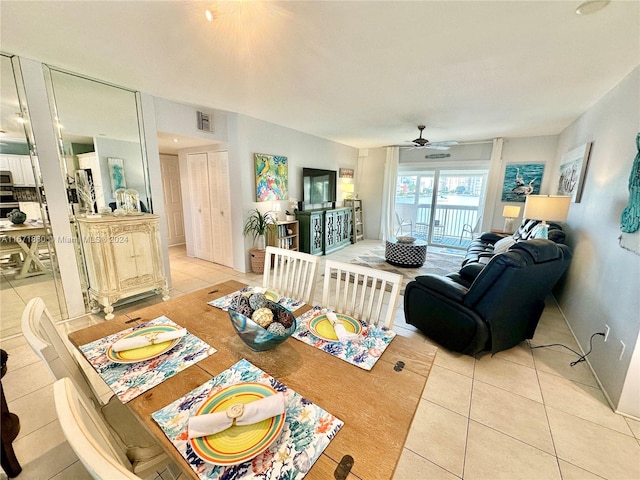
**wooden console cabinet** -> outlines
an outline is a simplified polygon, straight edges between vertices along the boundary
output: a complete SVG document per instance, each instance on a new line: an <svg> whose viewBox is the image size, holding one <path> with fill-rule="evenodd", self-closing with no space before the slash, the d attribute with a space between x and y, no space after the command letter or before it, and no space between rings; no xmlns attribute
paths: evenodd
<svg viewBox="0 0 640 480"><path fill-rule="evenodd" d="M301 251L317 255L329 254L342 248L350 244L351 220L352 208L338 208L334 209L303 211L296 212L296 217L299 222L300 228L299 237Z"/></svg>
<svg viewBox="0 0 640 480"><path fill-rule="evenodd" d="M169 295L160 246L159 225L158 216L151 214L121 217L111 216L104 216L100 218L82 217L76 218L87 272L92 312L97 313L101 304L104 308L105 320L114 318L112 305L119 300L153 290L161 291L164 301L169 300Z"/></svg>

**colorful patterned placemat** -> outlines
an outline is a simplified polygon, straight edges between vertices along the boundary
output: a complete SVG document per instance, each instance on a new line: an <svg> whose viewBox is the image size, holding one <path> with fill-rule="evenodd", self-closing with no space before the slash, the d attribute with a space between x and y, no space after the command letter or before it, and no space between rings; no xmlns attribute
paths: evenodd
<svg viewBox="0 0 640 480"><path fill-rule="evenodd" d="M298 326L292 337L366 370L371 370L386 348L396 335L394 331L384 327L366 324L360 320L362 327L361 340L354 342L348 342L328 341L315 336L309 329L309 324L315 317L327 313L326 309L317 306L297 318Z"/></svg>
<svg viewBox="0 0 640 480"><path fill-rule="evenodd" d="M95 341L80 347L86 358L123 403L127 402L195 363L215 353L217 350L191 333L187 333L172 349L154 358L134 363L116 363L108 359L107 353L108 347L123 336L139 329L154 325L170 325L181 328L164 315L153 320Z"/></svg>
<svg viewBox="0 0 640 480"><path fill-rule="evenodd" d="M344 424L343 422L280 382L256 367L243 358L238 362L209 381L167 406L153 413L152 417L199 477L204 480L265 479L280 479L293 480L303 478ZM245 382L256 382L271 386L276 391L288 393L288 401L285 414L285 424L280 435L269 448L251 460L232 466L218 466L204 462L195 454L188 439L187 429L189 417L195 413L203 402L224 388Z"/></svg>
<svg viewBox="0 0 640 480"><path fill-rule="evenodd" d="M238 295L243 294L253 293L257 290L261 292L265 289L260 287L248 286L240 290L227 295L209 302L207 303L210 305L221 309L227 311L233 298ZM277 302L288 310L293 312L303 306L304 302L296 300L291 298L280 296ZM269 291L267 288L267 294Z"/></svg>

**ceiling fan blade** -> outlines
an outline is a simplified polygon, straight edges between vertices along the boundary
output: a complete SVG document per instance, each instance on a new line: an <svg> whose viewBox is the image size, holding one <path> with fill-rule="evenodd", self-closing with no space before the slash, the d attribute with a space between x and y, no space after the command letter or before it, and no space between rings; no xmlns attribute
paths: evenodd
<svg viewBox="0 0 640 480"><path fill-rule="evenodd" d="M449 145L435 144L428 144L430 145L426 145L424 148L436 150L447 150L451 147Z"/></svg>

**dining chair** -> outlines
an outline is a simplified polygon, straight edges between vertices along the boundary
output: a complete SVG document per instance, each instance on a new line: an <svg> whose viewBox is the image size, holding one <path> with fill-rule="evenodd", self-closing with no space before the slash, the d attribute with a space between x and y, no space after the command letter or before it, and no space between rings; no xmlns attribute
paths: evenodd
<svg viewBox="0 0 640 480"><path fill-rule="evenodd" d="M160 470L169 463L169 459L160 446L142 426L127 407L123 405L115 395L111 396L107 403L103 403L79 362L71 353L70 349L53 322L52 317L41 298L35 297L28 302L22 316L22 329L23 335L33 350L44 361L54 379L70 378L76 387L93 407L95 412L101 419L124 452L136 473L149 474ZM96 372L97 381L103 382Z"/></svg>
<svg viewBox="0 0 640 480"><path fill-rule="evenodd" d="M396 235L398 235L398 233L403 234L404 232L404 228L405 226L409 226L410 230L410 234L413 235L413 224L412 220L408 219L401 218L399 214L395 212L396 219L398 227L396 231Z"/></svg>
<svg viewBox="0 0 640 480"><path fill-rule="evenodd" d="M399 274L375 269L359 265L345 263L327 259L325 265L324 279L322 299L322 306L340 313L346 314L368 323L393 328L399 297L399 291L403 276Z"/></svg>
<svg viewBox="0 0 640 480"><path fill-rule="evenodd" d="M280 294L308 304L313 302L317 270L320 258L318 256L291 250L270 246L266 247L265 265L263 276L263 287L274 289Z"/></svg>
<svg viewBox="0 0 640 480"><path fill-rule="evenodd" d="M117 443L102 419L91 406L89 401L75 386L74 382L67 376L56 381L53 385L55 408L64 436L74 452L92 477L97 480L129 480L142 478L133 473L131 463Z"/></svg>

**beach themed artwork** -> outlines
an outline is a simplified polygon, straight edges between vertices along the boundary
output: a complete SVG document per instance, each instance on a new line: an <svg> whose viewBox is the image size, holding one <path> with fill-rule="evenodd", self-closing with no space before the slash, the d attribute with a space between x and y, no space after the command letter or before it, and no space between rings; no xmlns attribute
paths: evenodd
<svg viewBox="0 0 640 480"><path fill-rule="evenodd" d="M108 158L108 162L109 172L111 183L111 188L112 194L117 190L121 188L126 188L126 183L124 171L124 163L123 159L119 158Z"/></svg>
<svg viewBox="0 0 640 480"><path fill-rule="evenodd" d="M574 149L563 155L562 162L560 166L560 174L557 195L568 195L572 197L572 202L579 203L581 199L585 176L591 147L591 143L589 142Z"/></svg>
<svg viewBox="0 0 640 480"><path fill-rule="evenodd" d="M501 200L504 202L525 202L527 196L532 194L536 195L540 193L540 187L544 171L545 164L507 164L505 170L505 176L502 189L502 196Z"/></svg>
<svg viewBox="0 0 640 480"><path fill-rule="evenodd" d="M256 192L256 202L268 201L283 200L288 199L288 168L287 157L257 153L254 154L255 164Z"/></svg>

